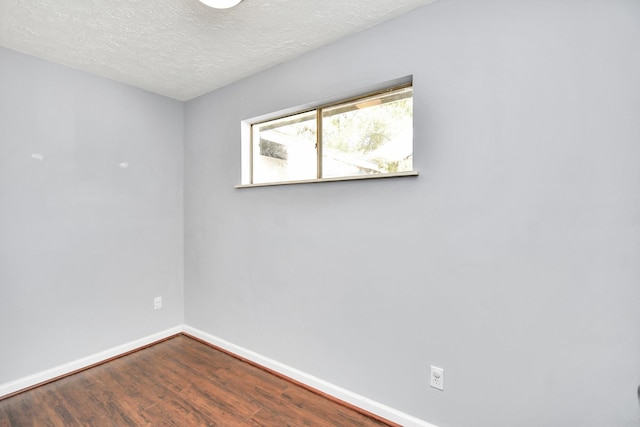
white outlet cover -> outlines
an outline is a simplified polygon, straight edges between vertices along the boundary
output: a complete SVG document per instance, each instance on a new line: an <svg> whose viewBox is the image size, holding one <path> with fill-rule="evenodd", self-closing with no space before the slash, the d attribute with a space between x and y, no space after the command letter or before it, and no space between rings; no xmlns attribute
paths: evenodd
<svg viewBox="0 0 640 427"><path fill-rule="evenodd" d="M435 366L431 366L430 373L430 386L439 390L444 390L444 369Z"/></svg>
<svg viewBox="0 0 640 427"><path fill-rule="evenodd" d="M154 309L157 310L162 308L162 297L155 297L154 300Z"/></svg>

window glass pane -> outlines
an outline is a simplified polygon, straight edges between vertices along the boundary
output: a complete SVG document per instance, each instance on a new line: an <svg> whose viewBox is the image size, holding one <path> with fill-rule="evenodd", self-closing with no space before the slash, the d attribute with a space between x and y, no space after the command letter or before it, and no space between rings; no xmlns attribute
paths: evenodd
<svg viewBox="0 0 640 427"><path fill-rule="evenodd" d="M286 117L281 119L253 125L253 168L253 183L261 183L317 179L316 124L316 111Z"/></svg>
<svg viewBox="0 0 640 427"><path fill-rule="evenodd" d="M413 131L412 87L410 87L328 108L323 109L322 137L323 145L322 178L412 171Z"/></svg>

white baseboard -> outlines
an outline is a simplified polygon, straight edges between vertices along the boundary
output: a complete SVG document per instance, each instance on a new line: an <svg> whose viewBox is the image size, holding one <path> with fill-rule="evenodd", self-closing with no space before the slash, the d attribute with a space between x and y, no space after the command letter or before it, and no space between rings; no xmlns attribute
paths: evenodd
<svg viewBox="0 0 640 427"><path fill-rule="evenodd" d="M6 383L0 385L0 398L16 392L76 371L137 349L171 336L181 333L183 329L182 324L170 329L141 338L77 360L25 377Z"/></svg>
<svg viewBox="0 0 640 427"><path fill-rule="evenodd" d="M384 418L407 427L438 427L427 422L347 390L289 366L264 356L192 327L184 325L182 330L186 333L259 365L265 367L347 403Z"/></svg>
<svg viewBox="0 0 640 427"><path fill-rule="evenodd" d="M407 427L438 427L427 422L365 397L349 391L333 384L284 364L187 325L180 325L98 353L31 375L0 385L0 398L16 392L54 379L140 348L176 334L184 332L245 359L283 375L321 392L376 415Z"/></svg>

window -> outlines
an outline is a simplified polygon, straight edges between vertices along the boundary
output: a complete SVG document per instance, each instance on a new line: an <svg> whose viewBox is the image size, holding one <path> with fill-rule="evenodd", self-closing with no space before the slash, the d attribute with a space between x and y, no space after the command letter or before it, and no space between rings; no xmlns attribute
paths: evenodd
<svg viewBox="0 0 640 427"><path fill-rule="evenodd" d="M391 176L396 176L411 172L413 167L413 109L412 86L406 85L277 118L251 124L250 134L249 161L242 164L249 169L249 173L243 173L245 184L256 185Z"/></svg>

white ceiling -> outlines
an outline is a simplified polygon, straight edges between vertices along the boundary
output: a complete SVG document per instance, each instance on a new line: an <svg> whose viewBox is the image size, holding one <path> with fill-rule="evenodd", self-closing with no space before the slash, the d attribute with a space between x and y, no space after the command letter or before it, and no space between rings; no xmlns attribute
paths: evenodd
<svg viewBox="0 0 640 427"><path fill-rule="evenodd" d="M340 38L394 17L431 2L433 0L245 0L234 8L223 10L212 9L195 0L0 0L0 45L180 100L188 100Z"/></svg>

